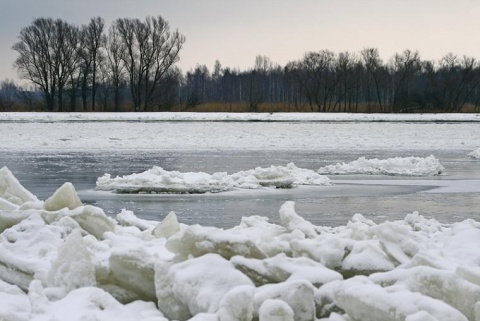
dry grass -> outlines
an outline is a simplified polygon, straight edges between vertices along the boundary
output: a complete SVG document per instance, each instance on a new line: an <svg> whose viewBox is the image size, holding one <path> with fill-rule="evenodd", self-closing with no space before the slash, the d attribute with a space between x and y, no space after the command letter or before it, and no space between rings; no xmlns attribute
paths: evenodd
<svg viewBox="0 0 480 321"><path fill-rule="evenodd" d="M186 108L184 104L178 104L171 109L172 112L221 112L244 113L249 112L249 106L248 102L207 102L191 108ZM258 112L263 113L292 112L312 112L311 107L307 104L297 104L284 102L278 103L262 103L258 105ZM369 113L381 113L382 111L378 104L374 104L360 103L356 108L353 104L351 108L346 108L342 105L330 108L327 112L346 112ZM0 106L0 111L43 111L42 104L38 103L31 105L17 103L7 106ZM420 108L413 108L407 112L416 113L443 113L446 111L430 106L424 109ZM462 113L479 113L480 109L476 110L474 105L470 104L466 104L460 111ZM120 106L120 112L133 112L133 105L128 102L122 102ZM96 109L97 112L114 112L113 106L109 105L106 108L99 103ZM79 112L84 111L81 103L78 103L76 107ZM389 113L392 111L388 106L384 112ZM88 106L87 112L91 112L91 106ZM314 105L313 111L317 112L317 107ZM69 106L67 105L67 111Z"/></svg>

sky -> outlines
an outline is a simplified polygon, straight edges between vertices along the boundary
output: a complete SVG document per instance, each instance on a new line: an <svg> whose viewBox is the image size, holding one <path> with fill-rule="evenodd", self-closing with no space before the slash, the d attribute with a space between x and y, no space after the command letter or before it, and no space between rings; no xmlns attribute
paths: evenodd
<svg viewBox="0 0 480 321"><path fill-rule="evenodd" d="M7 78L18 80L17 74L12 66L18 54L12 48L21 29L31 24L34 18L43 17L60 18L79 25L88 23L91 17L100 16L108 23L118 18L144 18L149 15L160 15L169 22L172 29L177 29L187 38L178 65L184 72L204 63L211 71L217 58L224 67L237 68L243 70L253 67L256 55L266 55L274 62L283 66L289 61L301 59L305 52L327 49L337 53L343 51L358 52L364 48L375 47L379 49L381 57L385 60L406 49L418 50L422 59L438 60L448 52L480 58L480 18L480 1L472 0L271 0L67 0L0 0L0 81Z"/></svg>

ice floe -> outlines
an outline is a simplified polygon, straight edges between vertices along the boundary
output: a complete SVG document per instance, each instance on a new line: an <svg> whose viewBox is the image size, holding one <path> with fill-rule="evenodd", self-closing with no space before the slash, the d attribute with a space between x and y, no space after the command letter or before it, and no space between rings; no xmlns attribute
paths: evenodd
<svg viewBox="0 0 480 321"><path fill-rule="evenodd" d="M384 159L369 159L362 157L349 163L339 163L322 167L318 171L318 173L323 174L339 175L348 174L388 175L411 176L432 176L442 174L445 170L438 159L431 155L427 157L399 157Z"/></svg>
<svg viewBox="0 0 480 321"><path fill-rule="evenodd" d="M285 166L272 166L264 168L260 167L250 170L238 172L230 175L225 172L219 172L212 174L200 172L188 172L168 171L156 166L144 172L118 177L112 178L110 174L106 174L98 178L96 184L96 189L102 191L111 191L119 193L215 193L234 190L232 189L258 189L264 187L290 188L296 185L330 185L330 179L311 170L296 167L292 162Z"/></svg>
<svg viewBox="0 0 480 321"><path fill-rule="evenodd" d="M72 184L63 185L45 202L29 194L7 168L2 168L0 184L0 199L6 206L0 209L0 320L16 321L71 320L125 321L130 320L159 321L177 320L234 321L270 320L301 321L321 320L340 321L365 320L379 321L480 320L480 223L473 220L444 224L415 213L408 214L403 220L375 223L357 214L342 227L316 226L302 218L296 211L293 202L286 202L279 211L280 223L275 224L260 216L243 217L238 226L228 229L182 224L172 212L161 222L140 219L132 212L124 210L114 218L107 217L101 208L83 205Z"/></svg>

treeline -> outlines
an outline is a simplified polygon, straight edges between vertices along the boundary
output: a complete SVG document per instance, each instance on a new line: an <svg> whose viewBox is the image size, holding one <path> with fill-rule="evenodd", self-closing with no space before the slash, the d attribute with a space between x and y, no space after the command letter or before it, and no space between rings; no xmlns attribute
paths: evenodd
<svg viewBox="0 0 480 321"><path fill-rule="evenodd" d="M232 111L232 105L243 105L242 111L256 112L265 110L264 106L275 106L269 111L356 112L445 112L480 111L480 64L475 58L448 54L438 61L422 60L417 51L406 50L383 62L376 48L367 48L358 53L322 51L308 52L300 59L281 66L274 63L266 56L257 56L251 69L242 71L225 67L217 60L212 71L202 64L184 74L175 66L186 38L177 31L171 31L168 22L159 16L144 19L117 19L108 28L100 17L93 18L87 25L77 26L59 19L43 18L35 19L31 25L22 29L13 50L19 53L14 66L21 76L32 84L27 90L7 80L0 83L0 111L20 110L75 111L144 111L199 110L199 106L217 105L216 111Z"/></svg>
<svg viewBox="0 0 480 321"><path fill-rule="evenodd" d="M291 110L304 110L306 105L308 111L317 112L460 112L465 110L480 111L480 64L475 58L463 57L447 54L438 62L421 60L419 52L408 50L396 55L387 62L383 62L376 48L367 48L358 53L344 52L337 54L327 50L306 53L302 59L290 62L284 67L272 63L268 57L256 56L254 67L250 70L241 72L227 68L222 69L218 60L212 73L204 66L198 66L195 70L187 72L185 79L180 88L180 97L185 100L187 106L215 101L230 102L244 101L251 112L258 111L262 103L271 103L284 104Z"/></svg>

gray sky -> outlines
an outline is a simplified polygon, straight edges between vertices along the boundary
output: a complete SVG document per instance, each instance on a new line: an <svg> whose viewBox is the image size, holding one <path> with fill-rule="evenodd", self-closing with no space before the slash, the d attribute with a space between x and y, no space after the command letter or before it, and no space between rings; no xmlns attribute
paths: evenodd
<svg viewBox="0 0 480 321"><path fill-rule="evenodd" d="M448 52L480 58L480 1L472 0L261 0L40 0L0 0L0 80L17 77L12 65L17 55L11 48L16 41L20 30L38 17L60 18L75 24L87 23L92 16L102 16L108 24L113 20L124 17L143 18L148 15L160 15L168 21L173 29L178 29L187 39L178 65L184 72L198 64L205 64L211 70L217 58L224 67L245 69L253 66L256 55L266 55L273 61L283 66L289 61L301 58L306 51L328 49L337 53L345 50L357 52L366 47L377 47L385 61L395 53L406 49L419 50L422 59L439 59Z"/></svg>

